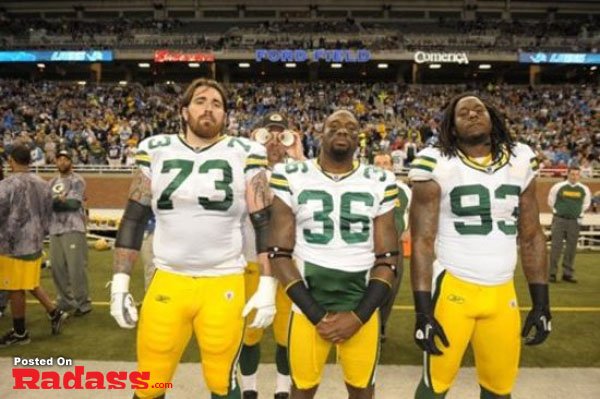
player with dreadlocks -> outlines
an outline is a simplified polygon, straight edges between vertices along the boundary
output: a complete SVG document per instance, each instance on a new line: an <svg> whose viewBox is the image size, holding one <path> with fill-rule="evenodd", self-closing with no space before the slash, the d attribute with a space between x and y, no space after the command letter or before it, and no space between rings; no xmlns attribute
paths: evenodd
<svg viewBox="0 0 600 399"><path fill-rule="evenodd" d="M533 305L521 333L526 345L537 345L545 340L551 330L545 238L540 225L535 182L537 165L533 151L526 145L514 142L507 130L502 116L496 109L475 95L468 93L453 98L444 111L438 147L430 147L421 151L411 165L409 177L413 184L413 199L410 211L412 238L411 277L416 311L415 341L424 352L424 371L415 398L444 398L458 372L465 349L470 342L473 348L482 398L509 398L517 375L520 352L520 317L513 280L517 257L517 239L521 249L521 260L530 291ZM528 335L535 326L535 335Z"/></svg>

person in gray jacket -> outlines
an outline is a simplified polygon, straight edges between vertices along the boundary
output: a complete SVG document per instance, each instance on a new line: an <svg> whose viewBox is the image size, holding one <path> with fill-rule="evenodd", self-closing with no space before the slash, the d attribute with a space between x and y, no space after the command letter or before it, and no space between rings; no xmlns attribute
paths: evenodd
<svg viewBox="0 0 600 399"><path fill-rule="evenodd" d="M63 149L57 154L56 165L61 174L50 181L53 198L53 209L50 227L50 257L52 269L52 273L58 296L57 303L62 310L71 312L76 316L81 316L89 313L92 309L89 297L87 269L88 257L88 248L86 238L86 222L84 206L85 181L80 175L72 171L71 153Z"/></svg>
<svg viewBox="0 0 600 399"><path fill-rule="evenodd" d="M577 282L574 276L574 261L580 228L580 222L583 217L583 213L589 208L591 201L591 194L589 188L580 182L580 167L570 167L565 181L557 183L551 188L548 197L548 205L553 209L553 216L551 230L552 239L550 259L550 282L557 282L557 276L558 264L563 247L563 241L566 241L562 265L562 280L571 283Z"/></svg>

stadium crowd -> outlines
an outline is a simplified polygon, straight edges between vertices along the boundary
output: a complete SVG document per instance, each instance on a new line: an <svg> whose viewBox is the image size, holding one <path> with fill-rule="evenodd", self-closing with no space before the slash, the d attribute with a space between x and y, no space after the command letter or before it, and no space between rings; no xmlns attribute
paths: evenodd
<svg viewBox="0 0 600 399"><path fill-rule="evenodd" d="M50 49L65 48L114 48L169 46L198 47L208 50L252 49L258 46L269 48L288 48L295 45L304 48L357 48L366 47L373 51L384 50L447 49L456 47L462 50L493 51L538 51L542 48L547 50L596 51L599 43L597 38L600 27L597 17L589 16L587 20L571 20L543 21L517 20L509 21L479 18L473 21L443 18L418 22L401 22L382 19L378 22L364 22L351 18L331 20L292 20L285 18L263 21L246 21L242 19L236 24L226 21L198 21L171 19L161 20L121 18L110 20L42 19L23 19L0 16L0 45L4 48L16 48L27 45Z"/></svg>
<svg viewBox="0 0 600 399"><path fill-rule="evenodd" d="M132 165L135 146L142 139L155 133L179 133L178 99L182 88L176 84L145 86L139 84L119 85L80 85L68 82L0 80L0 153L4 153L19 138L34 143L33 165L53 164L59 149L72 151L74 164L89 164ZM261 116L274 109L287 114L294 128L302 134L306 157L315 157L318 144L313 135L321 129L324 117L334 109L345 108L353 111L362 121L361 157L370 163L377 152L392 152L406 166L421 147L436 141L442 107L455 94L464 90L466 86L421 85L417 86L388 83L362 83L316 82L312 83L233 83L228 85L230 96L228 127L232 135L248 136ZM518 140L531 145L536 151L543 168L559 170L575 164L581 167L583 177L590 176L593 169L600 168L600 103L597 86L545 86L535 87L490 85L472 89L499 106L506 117L511 131Z"/></svg>

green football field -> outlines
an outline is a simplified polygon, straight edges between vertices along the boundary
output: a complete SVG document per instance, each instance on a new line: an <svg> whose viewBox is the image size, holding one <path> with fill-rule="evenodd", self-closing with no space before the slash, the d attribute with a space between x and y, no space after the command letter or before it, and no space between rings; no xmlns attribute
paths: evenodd
<svg viewBox="0 0 600 399"><path fill-rule="evenodd" d="M111 278L112 251L90 251L89 273L92 299L94 303L93 313L80 318L70 318L65 325L62 334L58 336L50 336L50 325L42 307L32 297L28 295L27 322L32 340L31 344L0 349L0 357L20 356L27 357L63 356L75 359L118 360L135 361L135 330L120 329L108 313L109 288L105 285ZM546 343L539 347L524 347L522 354L522 365L534 367L600 367L600 346L597 338L600 331L600 253L578 253L576 260L576 268L579 284L560 283L551 285L551 299L553 310L553 332ZM404 278L388 328L388 341L382 346L381 364L399 364L420 365L422 356L412 339L413 318L408 272ZM132 283L132 292L136 301L141 301L143 294L142 267L137 265ZM517 274L517 289L522 308L530 306L526 283L519 267ZM264 362L273 362L274 357L272 333L268 332L262 344ZM183 358L184 362L195 362L200 359L193 338ZM54 291L50 271L46 269L42 273L42 285L53 295ZM0 319L0 333L7 331L11 326L10 314ZM473 365L470 353L465 359L465 365Z"/></svg>

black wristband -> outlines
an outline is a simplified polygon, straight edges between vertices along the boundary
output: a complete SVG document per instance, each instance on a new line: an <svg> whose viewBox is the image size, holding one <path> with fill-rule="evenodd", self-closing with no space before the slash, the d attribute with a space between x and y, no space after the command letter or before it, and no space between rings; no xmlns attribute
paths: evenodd
<svg viewBox="0 0 600 399"><path fill-rule="evenodd" d="M390 269L393 273L395 278L396 276L397 278L397 269L396 265L390 263L384 262L379 262L374 265L372 269L374 269L378 267L386 267Z"/></svg>
<svg viewBox="0 0 600 399"><path fill-rule="evenodd" d="M393 250L395 251L390 251L374 255L377 260L390 258L391 257L397 256L399 255L399 251L397 250Z"/></svg>
<svg viewBox="0 0 600 399"><path fill-rule="evenodd" d="M376 278L370 280L366 291L358 305L355 309L354 312L364 325L369 320L376 309L380 307L387 298L391 289L390 284L381 280Z"/></svg>
<svg viewBox="0 0 600 399"><path fill-rule="evenodd" d="M253 225L255 233L255 241L256 249L257 253L262 253L267 252L268 248L267 244L268 236L268 228L270 219L271 211L271 207L269 206L261 210L250 214L250 219Z"/></svg>
<svg viewBox="0 0 600 399"><path fill-rule="evenodd" d="M529 284L529 289L533 307L536 308L549 308L549 291L548 284L543 284L535 283L533 284Z"/></svg>
<svg viewBox="0 0 600 399"><path fill-rule="evenodd" d="M268 259L272 259L280 257L292 259L293 250L276 246L272 246L274 247L269 247L267 248L268 252Z"/></svg>
<svg viewBox="0 0 600 399"><path fill-rule="evenodd" d="M415 307L415 312L425 314L433 314L433 309L432 300L430 291L413 291L413 295Z"/></svg>
<svg viewBox="0 0 600 399"><path fill-rule="evenodd" d="M286 292L290 298L301 310L313 325L317 325L326 315L326 311L320 306L312 296L304 284L303 280L298 280L290 285L292 286L287 287Z"/></svg>

